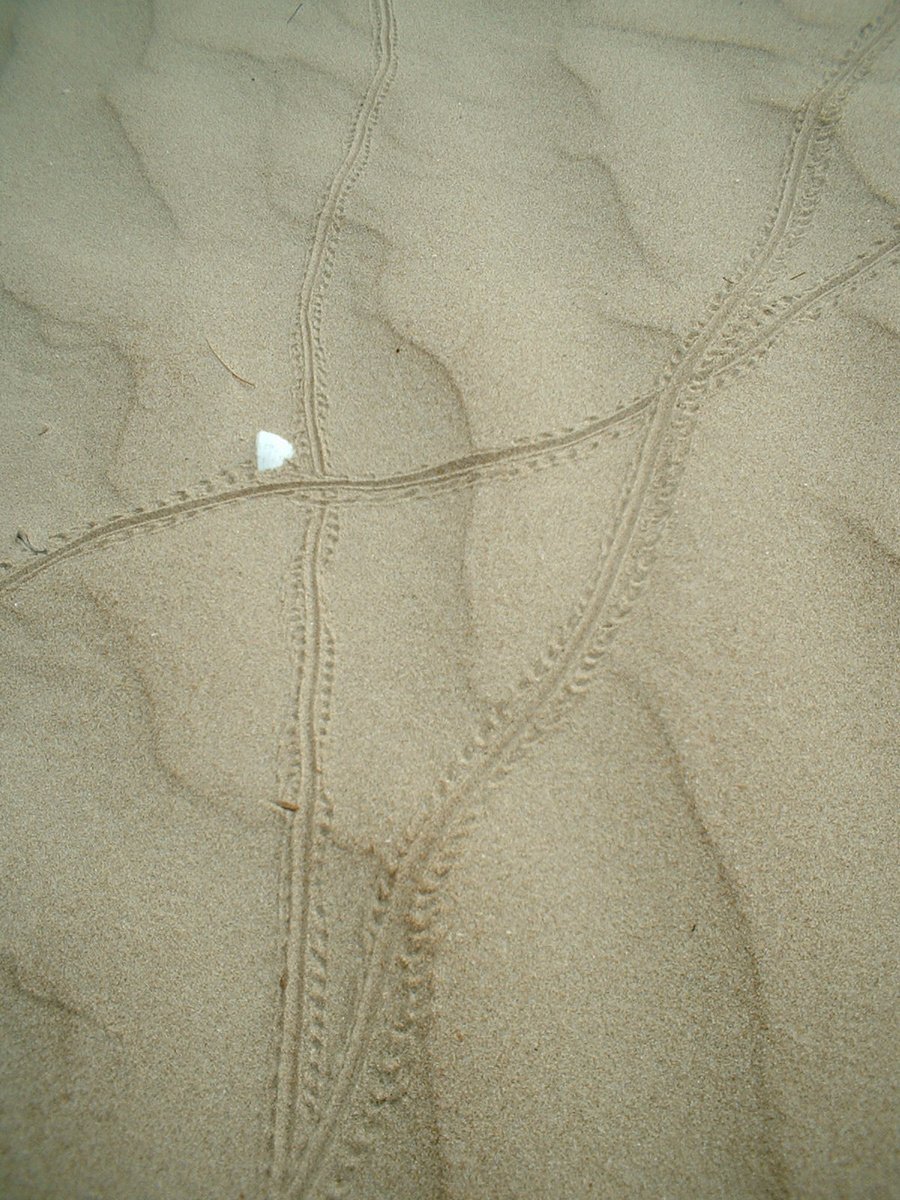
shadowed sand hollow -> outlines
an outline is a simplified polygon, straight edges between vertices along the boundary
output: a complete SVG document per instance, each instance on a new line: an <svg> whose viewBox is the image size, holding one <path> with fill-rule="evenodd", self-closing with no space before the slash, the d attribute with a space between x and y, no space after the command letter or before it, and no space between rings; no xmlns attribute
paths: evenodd
<svg viewBox="0 0 900 1200"><path fill-rule="evenodd" d="M0 876L0 1194L12 1198L482 1200L486 1198L865 1198L897 1196L896 768L898 259L898 6L845 1L516 4L335 0L80 5L62 0L2 7L0 594ZM257 473L252 448L260 428L288 437L297 455L278 471Z"/></svg>

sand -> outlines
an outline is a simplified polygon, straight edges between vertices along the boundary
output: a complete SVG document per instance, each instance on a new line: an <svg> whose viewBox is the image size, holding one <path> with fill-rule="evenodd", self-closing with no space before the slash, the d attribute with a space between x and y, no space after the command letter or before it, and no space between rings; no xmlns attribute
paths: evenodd
<svg viewBox="0 0 900 1200"><path fill-rule="evenodd" d="M652 1198L897 1197L897 596L898 160L898 7L843 0L520 3L365 0L135 4L26 1L2 6L0 593L0 875L0 1194L7 1198ZM295 463L257 475L252 446L260 428L294 441Z"/></svg>

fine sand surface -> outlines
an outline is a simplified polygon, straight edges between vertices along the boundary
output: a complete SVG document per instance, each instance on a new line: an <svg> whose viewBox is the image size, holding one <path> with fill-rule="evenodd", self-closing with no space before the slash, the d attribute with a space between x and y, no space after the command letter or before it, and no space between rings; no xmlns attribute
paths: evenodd
<svg viewBox="0 0 900 1200"><path fill-rule="evenodd" d="M861 0L460 0L304 0L172 0L3 3L0 90L0 560L0 1194L7 1200L280 1200L345 1196L387 1200L897 1198L897 865L898 424L900 8ZM252 460L259 428L293 439L296 463L260 476Z"/></svg>

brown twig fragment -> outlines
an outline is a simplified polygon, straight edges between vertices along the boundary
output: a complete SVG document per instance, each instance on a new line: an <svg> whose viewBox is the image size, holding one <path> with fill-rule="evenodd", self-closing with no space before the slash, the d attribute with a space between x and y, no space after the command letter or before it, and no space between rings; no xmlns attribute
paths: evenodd
<svg viewBox="0 0 900 1200"><path fill-rule="evenodd" d="M219 354L212 345L207 337L207 345L211 352L224 368L237 380L243 384L250 387L256 387L255 383L245 378L232 369Z"/></svg>
<svg viewBox="0 0 900 1200"><path fill-rule="evenodd" d="M16 532L15 539L18 543L34 554L48 554L47 548L35 546L32 542L27 532L20 527Z"/></svg>

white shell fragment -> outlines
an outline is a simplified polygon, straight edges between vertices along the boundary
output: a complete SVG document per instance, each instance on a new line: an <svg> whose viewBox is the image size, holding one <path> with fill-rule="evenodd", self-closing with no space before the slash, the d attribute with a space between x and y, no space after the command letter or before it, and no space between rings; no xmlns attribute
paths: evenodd
<svg viewBox="0 0 900 1200"><path fill-rule="evenodd" d="M257 468L260 472L279 468L286 461L293 459L295 451L292 443L276 434L262 430L257 433L256 440L256 446Z"/></svg>

